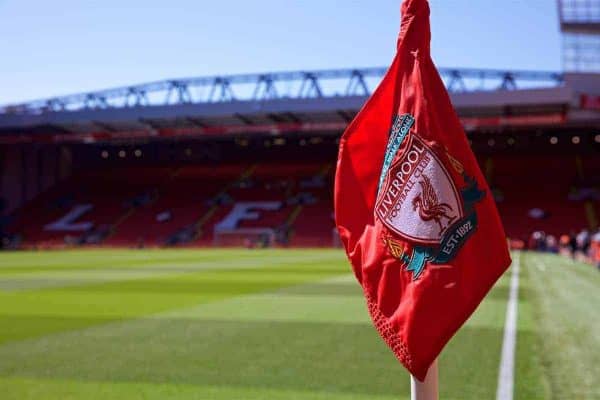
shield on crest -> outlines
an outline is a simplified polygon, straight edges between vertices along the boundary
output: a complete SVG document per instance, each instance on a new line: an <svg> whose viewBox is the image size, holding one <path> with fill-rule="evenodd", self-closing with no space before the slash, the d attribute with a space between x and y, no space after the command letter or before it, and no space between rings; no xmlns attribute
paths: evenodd
<svg viewBox="0 0 600 400"><path fill-rule="evenodd" d="M414 135L410 135L408 145L405 151L394 159L383 178L382 185L378 194L375 210L376 217L389 229L409 241L424 244L438 244L450 226L455 222L464 217L463 205L453 180L447 169L433 150L423 141Z"/></svg>

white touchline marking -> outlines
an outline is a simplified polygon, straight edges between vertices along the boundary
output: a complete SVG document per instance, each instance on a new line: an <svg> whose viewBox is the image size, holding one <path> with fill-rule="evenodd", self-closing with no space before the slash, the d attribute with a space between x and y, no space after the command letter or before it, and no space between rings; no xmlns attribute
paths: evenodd
<svg viewBox="0 0 600 400"><path fill-rule="evenodd" d="M514 372L517 324L518 300L519 273L520 267L520 259L521 253L517 251L514 258L510 283L510 288L504 330L503 342L501 356L496 397L497 400L512 400L514 392Z"/></svg>

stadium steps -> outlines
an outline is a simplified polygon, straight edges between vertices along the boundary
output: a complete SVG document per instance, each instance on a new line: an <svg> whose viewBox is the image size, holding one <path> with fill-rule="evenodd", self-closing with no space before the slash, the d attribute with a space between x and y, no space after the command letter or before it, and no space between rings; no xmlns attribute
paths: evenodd
<svg viewBox="0 0 600 400"><path fill-rule="evenodd" d="M131 207L123 214L116 220L114 224L112 224L110 233L105 238L104 240L108 239L116 231L119 225L120 225L133 214L135 213L136 209L136 207Z"/></svg>
<svg viewBox="0 0 600 400"><path fill-rule="evenodd" d="M109 233L103 240L103 242L106 242L117 233L118 228L128 219L138 212L138 211L142 206L132 206L127 210L120 216L118 218L112 225L111 223L111 228ZM147 204L150 205L155 204L160 195L159 189L152 197L150 202Z"/></svg>
<svg viewBox="0 0 600 400"><path fill-rule="evenodd" d="M303 209L303 205L297 205L292 211L286 220L286 225L291 226L297 218ZM315 175L318 177L324 177L328 174L332 167L332 163L328 163ZM288 188L288 193L286 193L287 197L291 197L291 188L292 187Z"/></svg>
<svg viewBox="0 0 600 400"><path fill-rule="evenodd" d="M291 226L297 218L300 213L301 213L303 206L301 205L297 205L292 211L286 220L286 224L289 226Z"/></svg>
<svg viewBox="0 0 600 400"><path fill-rule="evenodd" d="M196 230L196 234L195 234L193 239L191 240L193 241L197 240L201 235L203 233L202 229L206 223L210 220L220 207L217 205L213 205L202 216L195 224Z"/></svg>

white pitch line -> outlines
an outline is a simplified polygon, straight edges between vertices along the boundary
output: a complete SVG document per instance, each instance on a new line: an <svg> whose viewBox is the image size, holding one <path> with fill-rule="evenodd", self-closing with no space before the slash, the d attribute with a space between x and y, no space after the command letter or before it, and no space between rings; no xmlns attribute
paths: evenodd
<svg viewBox="0 0 600 400"><path fill-rule="evenodd" d="M521 252L515 252L515 257L512 268L509 297L507 307L502 349L496 397L497 400L512 400L514 392L514 371L517 327L518 294L520 262Z"/></svg>

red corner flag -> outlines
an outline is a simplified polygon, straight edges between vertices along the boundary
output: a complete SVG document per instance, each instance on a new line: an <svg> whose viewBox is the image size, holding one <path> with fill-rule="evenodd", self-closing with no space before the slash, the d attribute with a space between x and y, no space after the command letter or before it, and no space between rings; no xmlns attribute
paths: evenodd
<svg viewBox="0 0 600 400"><path fill-rule="evenodd" d="M404 0L402 7L402 19L396 55L382 82L343 135L340 144L335 184L335 206L336 224L357 278L362 285L372 319L380 334L406 368L419 380L423 380L429 367L449 340L474 311L489 290L510 264L505 235L492 196L482 175L448 95L430 56L429 6L426 0Z"/></svg>

